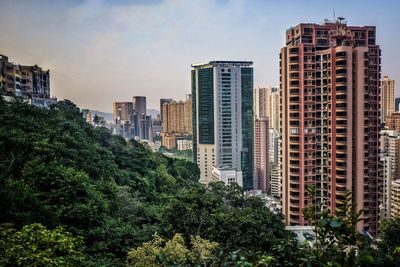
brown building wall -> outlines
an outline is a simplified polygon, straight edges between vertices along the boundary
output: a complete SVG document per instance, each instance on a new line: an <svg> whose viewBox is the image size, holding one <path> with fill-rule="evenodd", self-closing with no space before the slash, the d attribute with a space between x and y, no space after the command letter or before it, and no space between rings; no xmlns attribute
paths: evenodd
<svg viewBox="0 0 400 267"><path fill-rule="evenodd" d="M175 101L162 104L163 122L163 132L171 132L183 134L192 134L192 104L191 100L186 100L185 102L181 101Z"/></svg>

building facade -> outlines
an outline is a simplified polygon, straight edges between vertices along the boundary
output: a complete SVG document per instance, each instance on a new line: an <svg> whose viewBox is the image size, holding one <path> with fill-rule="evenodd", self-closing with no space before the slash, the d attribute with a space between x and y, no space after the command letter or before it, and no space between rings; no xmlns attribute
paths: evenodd
<svg viewBox="0 0 400 267"><path fill-rule="evenodd" d="M395 112L391 114L387 116L386 115L385 128L387 130L393 130L397 132L398 135L400 132L400 112ZM397 149L396 150L396 155L395 153L396 160L395 171L394 176L392 180L395 180L400 179L400 148L399 148Z"/></svg>
<svg viewBox="0 0 400 267"><path fill-rule="evenodd" d="M173 99L167 98L163 98L161 99L160 100L160 111L161 121L163 121L163 117L164 119L167 115L166 114L167 111L163 109L163 104L165 103L169 103L173 101Z"/></svg>
<svg viewBox="0 0 400 267"><path fill-rule="evenodd" d="M400 180L396 180L392 182L391 187L391 217L394 218L400 216Z"/></svg>
<svg viewBox="0 0 400 267"><path fill-rule="evenodd" d="M27 66L16 64L9 62L8 56L0 55L0 95L6 96L19 97L35 106L48 108L52 104L56 103L57 99L51 96L50 87L50 70L44 70L40 67L36 65L32 66Z"/></svg>
<svg viewBox="0 0 400 267"><path fill-rule="evenodd" d="M270 167L269 156L269 120L267 116L261 116L256 118L254 124L254 183L253 190L260 190L263 192L270 194L271 192L270 172L269 167Z"/></svg>
<svg viewBox="0 0 400 267"><path fill-rule="evenodd" d="M398 97L396 97L395 100L395 112L399 112L400 98Z"/></svg>
<svg viewBox="0 0 400 267"><path fill-rule="evenodd" d="M176 140L177 145L177 149L180 150L192 150L192 141L190 140L184 139L180 139L182 140Z"/></svg>
<svg viewBox="0 0 400 267"><path fill-rule="evenodd" d="M163 146L168 149L172 149L176 148L176 143L177 145L176 138L176 134L174 133L163 132L161 133L162 141L162 146Z"/></svg>
<svg viewBox="0 0 400 267"><path fill-rule="evenodd" d="M133 99L132 104L133 102L133 107L134 111L138 113L139 116L142 116L143 114L147 115L147 110L146 97L144 96L134 96Z"/></svg>
<svg viewBox="0 0 400 267"><path fill-rule="evenodd" d="M258 87L254 89L253 99L254 105L254 115L256 119L260 116L267 116L269 119L269 128L275 130L273 131L279 132L280 110L280 99L279 88L272 87L268 87L262 88Z"/></svg>
<svg viewBox="0 0 400 267"><path fill-rule="evenodd" d="M389 219L391 218L391 200L390 196L391 190L391 186L393 181L399 179L399 163L400 141L400 137L396 130L382 130L380 137L380 157L382 169L382 177L380 181L380 220Z"/></svg>
<svg viewBox="0 0 400 267"><path fill-rule="evenodd" d="M395 81L386 76L385 75L381 81L381 121L386 123L386 117L391 115L391 114L395 112Z"/></svg>
<svg viewBox="0 0 400 267"><path fill-rule="evenodd" d="M182 101L175 101L170 103L164 104L166 105L168 110L168 114L167 119L166 117L168 127L165 131L179 133L184 133L185 129L184 128L184 102Z"/></svg>
<svg viewBox="0 0 400 267"><path fill-rule="evenodd" d="M184 132L188 134L188 135L192 135L192 99L191 94L188 94L184 103Z"/></svg>
<svg viewBox="0 0 400 267"><path fill-rule="evenodd" d="M247 189L253 189L253 73L252 62L226 61L212 61L206 63L192 64L192 102L193 148L194 160L200 168L200 182L207 183L217 180L221 180L228 183L235 182Z"/></svg>
<svg viewBox="0 0 400 267"><path fill-rule="evenodd" d="M267 191L274 197L278 199L280 198L280 187L279 164L279 153L280 149L279 144L280 104L280 99L279 88L269 87L262 88L258 87L259 88L255 88L253 97L254 99L254 114L255 120L261 116L265 116L268 117L269 123L269 134L268 132L269 140L269 150L268 175L270 183L270 191ZM256 151L254 151L254 158L260 157L258 156Z"/></svg>
<svg viewBox="0 0 400 267"><path fill-rule="evenodd" d="M153 136L152 119L151 115L147 114L142 114L140 118L140 122L139 127L140 128L139 133L139 139L144 140L146 140L152 142L153 140Z"/></svg>
<svg viewBox="0 0 400 267"><path fill-rule="evenodd" d="M280 158L281 153L280 148L281 150L280 141L280 133L274 130L275 129L270 129L269 132L269 165L271 185L271 194L274 198L279 199L281 198L281 187L280 166L281 163Z"/></svg>
<svg viewBox="0 0 400 267"><path fill-rule="evenodd" d="M183 134L192 135L192 108L191 99L187 99L184 101L176 101L164 102L162 106L162 111L164 118L162 122L163 124L163 132L173 132Z"/></svg>
<svg viewBox="0 0 400 267"><path fill-rule="evenodd" d="M347 191L351 191L353 200L358 210L363 209L363 220L356 226L376 236L379 217L379 173L380 61L380 49L376 42L376 30L374 26L349 26L340 18L334 22L327 21L323 24L301 24L286 30L286 46L281 49L280 58L281 104L282 118L280 130L281 134L281 168L282 190L282 209L287 225L307 225L301 211L314 201L323 202L331 214L340 205ZM308 186L316 187L317 198L313 200L306 190Z"/></svg>
<svg viewBox="0 0 400 267"><path fill-rule="evenodd" d="M267 88L260 87L256 87L254 90L253 95L253 104L254 116L255 118L259 118L261 116L267 116L268 103L267 96Z"/></svg>
<svg viewBox="0 0 400 267"><path fill-rule="evenodd" d="M134 137L133 124L133 120L134 112L133 103L131 102L114 102L113 105L113 117L115 126L116 134L117 134L129 139Z"/></svg>
<svg viewBox="0 0 400 267"><path fill-rule="evenodd" d="M387 116L386 117L385 128L392 130L396 130L399 134L400 132L400 112L395 112Z"/></svg>
<svg viewBox="0 0 400 267"><path fill-rule="evenodd" d="M113 105L113 113L114 123L118 124L116 123L119 121L132 121L132 119L134 112L133 103L131 102L114 102Z"/></svg>

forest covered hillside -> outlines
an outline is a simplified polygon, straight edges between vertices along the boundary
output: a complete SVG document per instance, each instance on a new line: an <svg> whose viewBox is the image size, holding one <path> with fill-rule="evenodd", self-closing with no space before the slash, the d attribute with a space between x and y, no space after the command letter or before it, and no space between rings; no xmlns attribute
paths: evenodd
<svg viewBox="0 0 400 267"><path fill-rule="evenodd" d="M0 266L220 266L397 266L400 249L399 219L384 223L381 237L382 241L377 245L361 236L355 231L353 213L340 213L335 216L310 212L310 220L316 224L316 231L322 238L316 241L314 246L299 244L292 233L286 230L282 222L282 216L271 213L258 197L246 197L240 187L216 183L206 187L198 183L199 171L196 165L188 161L169 158L159 153L153 153L143 145L133 140L127 141L110 133L106 128L91 126L85 122L79 109L71 101L61 101L49 109L40 109L20 102L8 103L0 99Z"/></svg>

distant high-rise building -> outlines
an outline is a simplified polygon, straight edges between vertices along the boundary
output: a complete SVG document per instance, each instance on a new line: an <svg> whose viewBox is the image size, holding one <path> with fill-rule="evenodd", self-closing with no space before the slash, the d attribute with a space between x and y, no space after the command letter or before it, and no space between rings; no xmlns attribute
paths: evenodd
<svg viewBox="0 0 400 267"><path fill-rule="evenodd" d="M140 117L139 129L139 139L144 140L152 141L153 140L153 136L152 121L151 115L142 114Z"/></svg>
<svg viewBox="0 0 400 267"><path fill-rule="evenodd" d="M117 134L122 136L126 138L132 138L134 137L133 126L133 117L134 113L133 104L132 102L114 102L113 105L113 115L116 132Z"/></svg>
<svg viewBox="0 0 400 267"><path fill-rule="evenodd" d="M387 116L386 117L385 128L389 129L390 130L396 130L399 134L400 132L400 112L395 112Z"/></svg>
<svg viewBox="0 0 400 267"><path fill-rule="evenodd" d="M386 124L385 126L386 130L393 130L397 132L397 134L400 134L400 112L395 112L390 115L386 117ZM395 154L396 152L396 160L394 178L392 179L400 179L400 144L396 149Z"/></svg>
<svg viewBox="0 0 400 267"><path fill-rule="evenodd" d="M184 102L182 101L176 101L169 103L163 105L167 105L168 109L168 115L167 119L168 123L167 122L168 127L167 131L169 132L182 133L184 132Z"/></svg>
<svg viewBox="0 0 400 267"><path fill-rule="evenodd" d="M271 189L271 186L269 174L269 166L270 168L269 159L269 121L267 116L261 116L255 119L254 126L254 185L253 190L260 190L263 192L270 193Z"/></svg>
<svg viewBox="0 0 400 267"><path fill-rule="evenodd" d="M161 119L160 114L159 115L158 113L156 118L153 118L153 136L160 135L160 134L163 130L162 127L162 123Z"/></svg>
<svg viewBox="0 0 400 267"><path fill-rule="evenodd" d="M88 109L82 109L82 111L83 117L88 124L92 124L92 115L90 110Z"/></svg>
<svg viewBox="0 0 400 267"><path fill-rule="evenodd" d="M337 207L341 205L347 191L352 191L352 199L357 206L357 210L364 209L363 218L357 225L358 229L368 230L372 235L376 235L379 218L379 169L380 83L380 49L376 42L376 28L372 26L349 26L340 17L338 21L332 22L327 21L323 24L301 24L286 30L286 46L281 49L280 57L281 85L281 109L282 113L281 130L282 150L281 163L282 193L282 209L287 225L307 225L301 210L315 202L323 202L330 213L334 213ZM308 185L316 188L316 199L312 199L307 190Z"/></svg>
<svg viewBox="0 0 400 267"><path fill-rule="evenodd" d="M267 108L268 104L267 95L267 88L263 88L257 87L254 89L253 96L253 103L254 117L256 118L260 118L260 116L267 116Z"/></svg>
<svg viewBox="0 0 400 267"><path fill-rule="evenodd" d="M164 110L163 105L164 103L168 103L173 102L173 99L167 98L163 98L161 99L160 100L160 109L161 121L163 121L163 117L164 119L167 115L166 112L168 111Z"/></svg>
<svg viewBox="0 0 400 267"><path fill-rule="evenodd" d="M163 125L163 132L172 132L189 135L192 134L192 113L191 100L188 99L184 101L178 101L164 102L162 108L162 113L164 114Z"/></svg>
<svg viewBox="0 0 400 267"><path fill-rule="evenodd" d="M113 105L113 113L114 123L116 123L119 121L132 121L132 118L134 111L132 102L114 102Z"/></svg>
<svg viewBox="0 0 400 267"><path fill-rule="evenodd" d="M279 131L280 111L279 107L280 103L279 98L280 100L279 88L267 87L265 88L255 88L254 93L254 116L256 120L261 116L267 116L269 121L269 158L268 167L270 186L270 191L268 190L274 197L279 198L280 194L279 160ZM257 151L254 151L254 159L260 156Z"/></svg>
<svg viewBox="0 0 400 267"><path fill-rule="evenodd" d="M192 135L192 99L191 94L188 94L186 99L184 103L184 132L190 135Z"/></svg>
<svg viewBox="0 0 400 267"><path fill-rule="evenodd" d="M382 166L382 176L380 184L380 193L381 191L380 200L380 220L389 219L391 216L391 207L390 199L391 185L394 180L399 179L399 169L400 137L396 130L382 130L380 135L380 158Z"/></svg>
<svg viewBox="0 0 400 267"><path fill-rule="evenodd" d="M279 108L280 103L279 99L280 97L278 88L271 87L261 88L255 88L253 97L254 99L254 114L256 119L260 116L267 116L269 119L269 128L279 132L280 109Z"/></svg>
<svg viewBox="0 0 400 267"><path fill-rule="evenodd" d="M253 73L252 62L228 61L212 61L206 63L192 64L192 89L193 129L193 148L194 160L200 168L200 182L204 183L219 180L229 183L235 182L247 189L253 189Z"/></svg>
<svg viewBox="0 0 400 267"><path fill-rule="evenodd" d="M175 101L171 99L164 99L162 102L161 112L163 115L163 119L162 123L163 127L162 142L165 147L170 149L177 148L177 140L187 140L191 138L192 130L192 113L191 98L189 97L184 101ZM180 145L181 144L186 143L181 141ZM182 148L182 146L179 147Z"/></svg>
<svg viewBox="0 0 400 267"><path fill-rule="evenodd" d="M395 112L395 81L386 76L385 75L381 81L381 120L382 122L386 122L386 117L391 115L391 114Z"/></svg>
<svg viewBox="0 0 400 267"><path fill-rule="evenodd" d="M395 112L399 112L400 111L399 107L400 103L400 98L398 97L396 97L395 100Z"/></svg>
<svg viewBox="0 0 400 267"><path fill-rule="evenodd" d="M271 195L276 198L280 200L281 192L281 179L279 173L280 175L280 136L279 132L276 131L272 129L270 129L269 134L269 163L271 186Z"/></svg>
<svg viewBox="0 0 400 267"><path fill-rule="evenodd" d="M143 129L146 119L147 112L146 97L144 96L133 96L133 102L132 100L134 113L137 113L137 119L134 120L133 126L135 134L135 138L136 137L140 139L148 140L148 138L145 138L145 132L148 132L147 131L144 127Z"/></svg>
<svg viewBox="0 0 400 267"><path fill-rule="evenodd" d="M142 116L140 116L138 112L134 111L133 115L132 126L133 137L136 138L140 139L141 133L141 125L140 127L142 120Z"/></svg>
<svg viewBox="0 0 400 267"><path fill-rule="evenodd" d="M133 99L133 107L134 111L138 113L141 117L144 113L146 116L147 112L146 101L146 97L144 96L134 96Z"/></svg>

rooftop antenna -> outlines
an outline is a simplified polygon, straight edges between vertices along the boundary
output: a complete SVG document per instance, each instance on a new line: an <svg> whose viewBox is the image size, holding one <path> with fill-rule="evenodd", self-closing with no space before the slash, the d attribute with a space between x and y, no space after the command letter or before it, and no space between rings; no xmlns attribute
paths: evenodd
<svg viewBox="0 0 400 267"><path fill-rule="evenodd" d="M335 9L333 7L333 22L335 22L336 18L335 13Z"/></svg>

